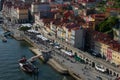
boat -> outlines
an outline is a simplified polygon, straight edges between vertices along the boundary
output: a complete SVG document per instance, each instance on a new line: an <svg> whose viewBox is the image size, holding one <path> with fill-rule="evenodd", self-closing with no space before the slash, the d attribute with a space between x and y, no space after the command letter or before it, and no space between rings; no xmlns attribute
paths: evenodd
<svg viewBox="0 0 120 80"><path fill-rule="evenodd" d="M26 60L26 59L23 59L19 60L19 65L21 69L25 72L30 73L34 73L35 69L35 66L31 63Z"/></svg>
<svg viewBox="0 0 120 80"><path fill-rule="evenodd" d="M29 63L28 62L26 63L19 63L21 69L26 72L30 73L34 73L35 68Z"/></svg>
<svg viewBox="0 0 120 80"><path fill-rule="evenodd" d="M4 36L2 40L3 42L7 42L7 40Z"/></svg>

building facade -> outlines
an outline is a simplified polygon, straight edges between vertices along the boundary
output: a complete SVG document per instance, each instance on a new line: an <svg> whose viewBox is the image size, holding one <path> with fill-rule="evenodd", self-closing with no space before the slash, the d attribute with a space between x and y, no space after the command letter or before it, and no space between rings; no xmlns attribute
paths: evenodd
<svg viewBox="0 0 120 80"><path fill-rule="evenodd" d="M89 31L93 33L89 33L91 34L91 38L88 39L91 39L89 43L93 43L91 44L87 44L89 45L89 49L93 51L93 52L97 54L97 53L101 54L101 57L104 58L104 59L112 64L116 65L114 66L119 66L120 64L120 58L119 60L120 56L120 43L119 43L111 38L109 35L99 32L95 31Z"/></svg>

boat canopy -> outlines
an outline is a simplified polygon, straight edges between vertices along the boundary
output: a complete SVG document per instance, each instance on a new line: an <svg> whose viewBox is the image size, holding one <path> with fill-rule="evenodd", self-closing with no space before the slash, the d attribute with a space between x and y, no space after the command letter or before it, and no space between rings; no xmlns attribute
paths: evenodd
<svg viewBox="0 0 120 80"><path fill-rule="evenodd" d="M26 24L21 24L22 27L32 27L32 25L28 23Z"/></svg>
<svg viewBox="0 0 120 80"><path fill-rule="evenodd" d="M31 29L29 30L28 31L28 32L39 33L38 31Z"/></svg>
<svg viewBox="0 0 120 80"><path fill-rule="evenodd" d="M47 38L42 35L38 35L36 36L44 41L49 40Z"/></svg>

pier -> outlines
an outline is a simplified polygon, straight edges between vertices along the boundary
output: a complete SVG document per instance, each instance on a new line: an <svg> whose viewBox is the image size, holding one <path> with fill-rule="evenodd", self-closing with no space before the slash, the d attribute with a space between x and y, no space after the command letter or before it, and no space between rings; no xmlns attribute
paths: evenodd
<svg viewBox="0 0 120 80"><path fill-rule="evenodd" d="M50 59L46 62L54 68L54 69L63 74L68 74L68 70L64 67L59 64L53 59ZM32 48L29 49L37 55L41 55L40 54L42 55L41 51L38 49L32 47ZM43 56L40 56L39 58L44 61L44 60Z"/></svg>

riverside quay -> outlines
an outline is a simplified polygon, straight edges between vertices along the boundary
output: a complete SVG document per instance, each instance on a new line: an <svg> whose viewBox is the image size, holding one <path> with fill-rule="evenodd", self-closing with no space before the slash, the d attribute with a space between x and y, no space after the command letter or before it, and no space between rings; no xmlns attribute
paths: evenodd
<svg viewBox="0 0 120 80"><path fill-rule="evenodd" d="M1 65L0 66L0 80L27 80L25 79L34 80L40 80L38 79L47 80L120 80L120 25L120 0L58 0L4 0L0 0L0 10L1 8L0 15L0 61Z"/></svg>

